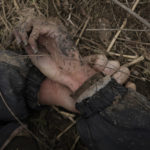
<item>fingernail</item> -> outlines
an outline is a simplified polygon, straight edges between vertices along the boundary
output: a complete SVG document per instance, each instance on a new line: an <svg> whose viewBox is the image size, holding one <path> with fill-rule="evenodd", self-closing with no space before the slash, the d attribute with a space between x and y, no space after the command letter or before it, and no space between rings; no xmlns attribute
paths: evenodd
<svg viewBox="0 0 150 150"><path fill-rule="evenodd" d="M36 54L38 53L38 49L32 48L35 55Z"/></svg>
<svg viewBox="0 0 150 150"><path fill-rule="evenodd" d="M24 46L27 46L28 44L28 42L26 41L24 41Z"/></svg>

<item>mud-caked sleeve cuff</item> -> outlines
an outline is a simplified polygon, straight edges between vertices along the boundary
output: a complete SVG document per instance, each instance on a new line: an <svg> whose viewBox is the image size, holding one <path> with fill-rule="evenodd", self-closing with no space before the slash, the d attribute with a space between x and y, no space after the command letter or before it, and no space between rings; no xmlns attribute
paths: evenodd
<svg viewBox="0 0 150 150"><path fill-rule="evenodd" d="M117 98L121 98L123 96L127 93L127 88L117 83L115 79L112 78L105 87L96 92L94 95L83 100L79 103L76 103L76 109L80 111L81 115L85 117L88 117L94 113L103 111L104 110L112 104Z"/></svg>

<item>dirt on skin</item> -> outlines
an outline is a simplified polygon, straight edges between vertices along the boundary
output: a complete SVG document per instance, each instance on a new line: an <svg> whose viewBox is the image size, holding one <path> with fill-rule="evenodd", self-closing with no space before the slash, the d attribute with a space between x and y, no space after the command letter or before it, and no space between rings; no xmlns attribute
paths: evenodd
<svg viewBox="0 0 150 150"><path fill-rule="evenodd" d="M119 57L110 55L106 51L107 48L116 32L122 24L124 19L129 15L123 10L112 2L105 0L66 0L62 1L58 0L54 1L44 0L46 1L41 0L37 1L25 0L21 1L17 0L8 0L6 1L2 0L0 3L0 49L7 49L15 51L23 51L23 48L18 46L15 42L8 43L8 35L13 29L18 21L18 18L20 15L19 11L26 7L30 7L36 9L36 14L41 15L48 17L52 16L54 17L58 17L68 29L70 34L74 37L74 41L77 40L81 32L88 17L91 16L88 24L87 29L101 29L105 27L108 28L116 29L116 30L104 32L105 31L94 31L86 30L81 37L78 46L81 55L84 56L94 54L104 53L111 59L118 59L123 65L134 60L124 57L123 58L123 54L131 55L144 56L145 58L144 62L140 62L130 67L131 71L131 75L130 79L136 83L137 87L137 91L146 96L150 101L150 55L149 51L150 47L150 36L148 31L144 32L137 30L147 30L147 28L136 19L132 16L128 17L128 21L125 29L132 29L137 31L130 31L126 30L122 31L113 48L112 47L112 51L121 55ZM70 120L63 117L52 108L44 108L41 112L35 112L29 120L29 129L46 145L48 145L50 150L87 150L87 148L82 144L80 140L76 144L74 143L78 136L75 125L58 140L55 140L57 136L72 123ZM148 0L141 0L136 9L135 12L139 14L150 22L149 17L150 3ZM14 145L8 145L7 150L13 150L20 149L18 145L22 142L18 142ZM131 8L133 5L133 0L121 0L119 1ZM38 148L35 146L33 147L29 144L23 147L27 150L32 148L33 150ZM43 150L47 149L43 145L39 144L39 148ZM76 148L73 148L74 144Z"/></svg>

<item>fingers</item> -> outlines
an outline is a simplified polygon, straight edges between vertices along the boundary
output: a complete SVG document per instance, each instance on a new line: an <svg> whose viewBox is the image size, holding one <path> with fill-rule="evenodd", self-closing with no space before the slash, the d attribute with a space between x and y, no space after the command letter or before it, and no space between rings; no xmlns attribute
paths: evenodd
<svg viewBox="0 0 150 150"><path fill-rule="evenodd" d="M39 29L40 28L37 27L33 28L32 33L30 35L29 40L29 44L31 47L34 53L37 53L38 51L38 47L37 42L36 42L38 38L40 33L39 34Z"/></svg>
<svg viewBox="0 0 150 150"><path fill-rule="evenodd" d="M115 61L111 60L110 62L109 60L105 67L103 71L102 72L106 75L113 75L118 69L119 71L120 65L121 64L117 61Z"/></svg>
<svg viewBox="0 0 150 150"><path fill-rule="evenodd" d="M128 68L123 66L121 66L119 70L113 75L113 78L120 84L121 84L125 83L128 78L130 74L130 72Z"/></svg>
<svg viewBox="0 0 150 150"><path fill-rule="evenodd" d="M96 57L95 63L93 67L98 71L102 72L105 68L106 64L107 66L108 61L107 57L104 55L97 55L97 59Z"/></svg>
<svg viewBox="0 0 150 150"><path fill-rule="evenodd" d="M52 40L50 39L52 38L47 38L47 36L45 36L46 37L44 41L41 41L42 37L44 36L40 36L41 35L46 35L50 32L51 28L44 25L34 25L34 26L31 33L28 41L30 46L31 46L32 49L34 53L37 53L39 51L38 46L39 43L40 46L44 46L48 49L47 45L48 45L52 46L51 42L50 44L48 40ZM41 40L40 41L39 41L37 40ZM50 35L48 36L50 37ZM38 43L36 42L38 41Z"/></svg>
<svg viewBox="0 0 150 150"><path fill-rule="evenodd" d="M28 36L26 32L25 31L21 31L20 33L21 39L24 44L24 46L27 46L28 44Z"/></svg>
<svg viewBox="0 0 150 150"><path fill-rule="evenodd" d="M117 61L116 61L110 60L112 61L108 61L102 72L106 75L114 76L112 77L120 84L122 84L126 82L130 74L130 72L128 68L123 66L120 67L120 63Z"/></svg>
<svg viewBox="0 0 150 150"><path fill-rule="evenodd" d="M15 29L14 34L15 37L17 41L17 44L20 44L22 41L25 47L26 46L29 44L31 47L34 53L37 53L38 51L38 47L36 41L38 39L39 35L39 31L38 27L35 26L32 31L30 35L30 37L28 37L27 33L29 32L27 31L31 31L30 30L32 26L33 25L29 26L28 24L26 28L25 25L23 25L19 28L21 29Z"/></svg>
<svg viewBox="0 0 150 150"><path fill-rule="evenodd" d="M128 88L132 89L136 91L136 85L132 82L127 82L126 87L127 88Z"/></svg>
<svg viewBox="0 0 150 150"><path fill-rule="evenodd" d="M30 31L31 31L33 24L33 23L32 19L27 19L26 22L24 22L18 25L14 32L14 36L15 36L17 41L19 41L16 43L20 44L22 41L25 46L28 44L28 37L27 33Z"/></svg>
<svg viewBox="0 0 150 150"><path fill-rule="evenodd" d="M29 53L29 57L34 65L38 64L37 63L37 58L36 57L38 56L34 55L34 54L31 47L29 45L24 47L27 53L28 55Z"/></svg>
<svg viewBox="0 0 150 150"><path fill-rule="evenodd" d="M130 72L128 68L123 66L120 67L120 63L117 61L112 60L108 61L107 57L104 55L93 55L95 56L88 57L88 60L92 61L90 60L94 59L94 63L93 67L98 71L102 72L106 75L109 75L113 77L119 84L122 84L126 82L130 74Z"/></svg>
<svg viewBox="0 0 150 150"><path fill-rule="evenodd" d="M28 43L28 36L26 32L21 30L20 31L17 29L15 29L13 33L16 39L18 45L21 44L22 41L25 47Z"/></svg>
<svg viewBox="0 0 150 150"><path fill-rule="evenodd" d="M38 51L38 47L37 40L38 40L40 35L46 35L48 37L52 37L50 38L54 39L58 46L61 46L61 50L62 48L65 52L66 49L69 49L69 45L72 49L70 42L66 45L67 42L63 39L66 37L65 34L64 30L62 25L59 24L61 23L51 18L52 19L48 19L50 20L43 18L45 17L39 18L40 17L35 18L29 17L29 19L24 20L24 24L23 22L15 31L14 34L16 38L18 44L20 44L22 41L26 47L27 43L28 44L30 45L34 53L37 53ZM28 36L29 30L31 33L29 37ZM40 42L39 44L41 44Z"/></svg>
<svg viewBox="0 0 150 150"><path fill-rule="evenodd" d="M21 41L21 37L18 31L16 30L14 30L13 33L16 39L17 44L19 45L20 44L22 40Z"/></svg>
<svg viewBox="0 0 150 150"><path fill-rule="evenodd" d="M111 75L115 73L120 67L120 63L117 61L112 61L114 60L108 61L108 60L106 56L104 55L96 55L92 56L89 56L84 59L90 63L94 63L94 67L93 65L94 69L96 69L98 71L102 72L106 75Z"/></svg>

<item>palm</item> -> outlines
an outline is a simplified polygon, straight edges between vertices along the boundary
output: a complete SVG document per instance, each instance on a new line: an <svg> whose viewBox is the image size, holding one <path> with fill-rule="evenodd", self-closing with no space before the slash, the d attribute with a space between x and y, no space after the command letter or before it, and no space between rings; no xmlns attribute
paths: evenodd
<svg viewBox="0 0 150 150"><path fill-rule="evenodd" d="M48 78L42 83L40 91L39 96L40 103L49 105L54 104L62 106L68 110L75 111L75 101L71 98L70 94L80 87L79 86L83 84L83 82L96 73L95 71L100 71L107 75L112 75L116 79L118 83L123 83L127 80L129 73L129 69L122 67L120 67L119 62L113 61L108 61L106 57L103 55L91 57L86 60L90 63L94 64L92 69L89 65L81 63L78 52L75 47L72 41L69 37L61 23L55 20L50 19L47 21L46 19L42 20L37 18L35 18L33 22L31 18L31 20L27 21L21 25L21 29L15 32L15 36L18 42L21 41L27 46L25 48L34 65ZM32 32L28 38L29 31ZM24 30L26 32L20 32ZM35 52L39 52L36 55Z"/></svg>
<svg viewBox="0 0 150 150"><path fill-rule="evenodd" d="M33 56L32 49L28 46L27 48L26 46L27 53L28 52L31 59L34 65L48 78L65 85L69 87L70 89L74 91L75 90L88 78L95 73L92 69L92 73L91 70L88 65L84 64L85 65L81 65L81 62L79 58L79 54L77 50L68 50L67 54L63 54L63 52L57 45L55 40L51 38L46 36L47 35L43 35L38 38L38 54L34 55Z"/></svg>

